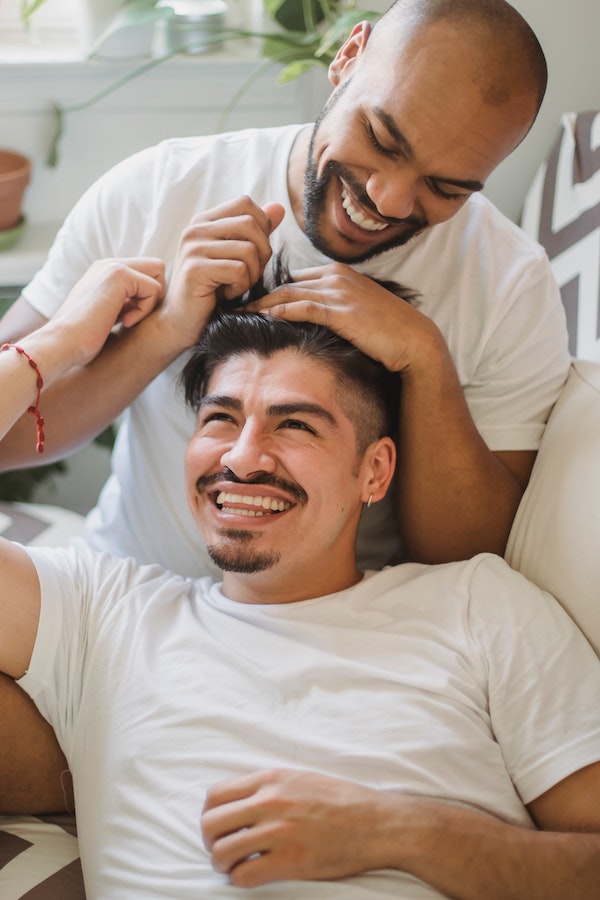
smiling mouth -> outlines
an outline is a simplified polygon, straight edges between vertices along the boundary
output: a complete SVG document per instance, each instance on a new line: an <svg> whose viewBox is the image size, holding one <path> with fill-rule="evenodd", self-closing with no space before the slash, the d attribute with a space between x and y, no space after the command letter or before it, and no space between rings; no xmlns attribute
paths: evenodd
<svg viewBox="0 0 600 900"><path fill-rule="evenodd" d="M215 502L218 508L222 511L232 514L253 517L258 517L275 514L279 514L290 509L292 505L291 502L267 496L255 496L238 494L222 491L217 494Z"/></svg>
<svg viewBox="0 0 600 900"><path fill-rule="evenodd" d="M364 213L356 209L352 202L348 191L346 187L342 186L342 205L352 223L363 230L371 232L376 232L384 230L389 227L388 223L383 222L368 218Z"/></svg>

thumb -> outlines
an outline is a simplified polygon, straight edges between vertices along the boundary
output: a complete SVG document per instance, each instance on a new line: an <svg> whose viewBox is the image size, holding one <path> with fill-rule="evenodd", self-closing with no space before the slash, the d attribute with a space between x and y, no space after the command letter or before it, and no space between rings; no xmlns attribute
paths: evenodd
<svg viewBox="0 0 600 900"><path fill-rule="evenodd" d="M264 212L268 216L270 225L269 234L271 234L279 225L283 219L285 214L284 208L281 204L274 202L269 202L262 207Z"/></svg>

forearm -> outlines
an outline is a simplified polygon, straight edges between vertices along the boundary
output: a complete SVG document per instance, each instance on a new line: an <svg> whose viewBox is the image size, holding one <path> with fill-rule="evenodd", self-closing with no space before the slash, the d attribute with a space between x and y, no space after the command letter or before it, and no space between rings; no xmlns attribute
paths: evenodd
<svg viewBox="0 0 600 900"><path fill-rule="evenodd" d="M485 444L470 415L451 357L445 346L434 338L433 348L427 359L419 368L413 367L403 373L398 448L398 509L404 545L409 558L425 562L441 562L466 558L485 551L503 554L509 531L523 491L519 481Z"/></svg>
<svg viewBox="0 0 600 900"><path fill-rule="evenodd" d="M177 357L182 347L167 336L162 317L156 312L134 327L110 336L102 352L87 365L71 369L51 383L42 393L40 407L45 420L45 454L36 454L32 416L23 414L0 444L0 470L46 463L65 456L87 443L112 422L153 379ZM22 340L36 357L35 333ZM40 361L40 368L46 381L46 374Z"/></svg>
<svg viewBox="0 0 600 900"><path fill-rule="evenodd" d="M445 895L460 900L556 900L587 900L598 895L600 880L600 836L596 833L564 833L537 831L509 825L489 815L428 800L403 796L400 804L393 803L395 811L387 817L391 827L388 843L390 856L387 865L404 870L424 881Z"/></svg>

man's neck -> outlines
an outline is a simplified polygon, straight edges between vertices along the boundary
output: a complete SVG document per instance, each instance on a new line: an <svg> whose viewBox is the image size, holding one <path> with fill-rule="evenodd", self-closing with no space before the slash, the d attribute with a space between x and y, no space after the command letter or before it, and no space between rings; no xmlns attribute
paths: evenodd
<svg viewBox="0 0 600 900"><path fill-rule="evenodd" d="M327 577L306 579L306 572L288 573L284 576L274 576L272 570L254 574L246 574L226 571L223 575L222 593L229 599L245 604L279 605L310 600L347 590L360 582L365 574L354 567L343 574L329 572Z"/></svg>

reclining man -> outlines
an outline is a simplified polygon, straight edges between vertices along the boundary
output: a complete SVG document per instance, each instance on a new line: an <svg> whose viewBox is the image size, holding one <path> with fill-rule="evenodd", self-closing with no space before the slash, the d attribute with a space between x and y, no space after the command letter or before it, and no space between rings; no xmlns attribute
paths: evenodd
<svg viewBox="0 0 600 900"><path fill-rule="evenodd" d="M87 549L27 549L1 540L0 668L23 685L55 729L73 771L82 862L88 899L236 897L240 888L264 887L252 896L281 898L376 897L551 900L597 897L600 866L600 661L557 603L490 554L440 566L409 563L376 573L359 571L354 547L362 507L382 501L393 474L395 459L389 371L325 328L244 311L213 318L184 371L185 396L198 415L185 460L187 494L193 518L223 576L222 585L208 576L193 580ZM48 325L0 354L0 434L27 408L39 409L39 373L48 383L94 356L123 308L127 324L146 313L163 289L140 261L128 266L98 263Z"/></svg>

